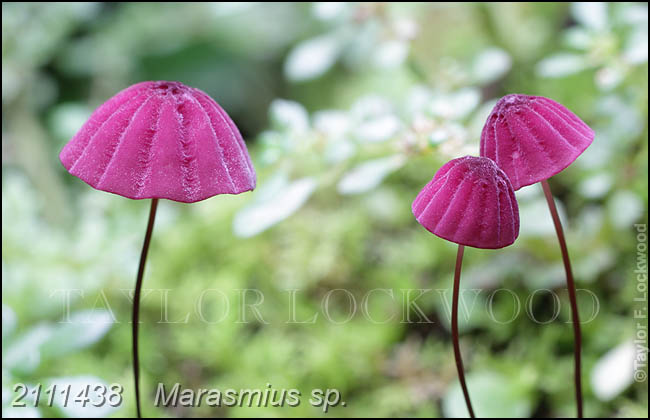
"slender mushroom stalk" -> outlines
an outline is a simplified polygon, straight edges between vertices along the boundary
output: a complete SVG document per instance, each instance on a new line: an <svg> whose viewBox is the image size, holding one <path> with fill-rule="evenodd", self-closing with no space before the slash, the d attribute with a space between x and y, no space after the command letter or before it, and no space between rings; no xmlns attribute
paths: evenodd
<svg viewBox="0 0 650 420"><path fill-rule="evenodd" d="M136 286L134 291L132 321L132 349L133 367L137 417L141 419L141 410L139 386L139 352L138 348L139 312L140 300L144 270L155 219L158 201L155 197L151 202L149 217L142 250L140 258L138 271L136 279Z"/></svg>
<svg viewBox="0 0 650 420"><path fill-rule="evenodd" d="M548 98L515 94L511 94L500 99L490 114L481 134L480 155L493 159L510 178L515 189L541 182L558 238L565 270L571 309L574 335L574 383L578 418L583 417L583 406L581 372L581 334L576 292L568 251L562 227L551 191L547 179L568 167L594 140L594 131L578 117L562 105Z"/></svg>
<svg viewBox="0 0 650 420"><path fill-rule="evenodd" d="M464 245L458 245L456 264L454 277L452 303L451 329L452 333L452 340L454 349L454 353L459 380L470 417L475 419L475 416L466 383L464 372L464 368L460 349L458 329L458 308L460 285L460 281L462 262L464 251Z"/></svg>
<svg viewBox="0 0 650 420"><path fill-rule="evenodd" d="M221 194L237 194L255 189L256 175L245 144L236 126L223 109L204 92L177 82L159 81L138 83L122 91L97 108L80 130L64 147L59 156L62 163L67 170L94 188L133 199L152 199L150 213L138 270L134 295L132 321L134 382L137 415L141 418L138 341L140 299L146 262L159 198L186 203L193 203Z"/></svg>
<svg viewBox="0 0 650 420"><path fill-rule="evenodd" d="M578 418L583 418L583 405L581 371L581 353L582 349L581 338L581 330L577 303L576 290L568 251L560 219L550 188L547 181L543 180L541 182L554 224L560 247L567 281L567 286L570 302L575 343L574 348L574 370L575 396L577 403L577 414Z"/></svg>
<svg viewBox="0 0 650 420"><path fill-rule="evenodd" d="M462 262L465 246L487 249L497 249L513 244L519 234L519 218L518 207L513 188L506 174L489 158L466 156L452 160L441 167L430 182L424 187L413 202L412 211L417 221L430 232L442 238L458 244L458 248L453 287L451 325L454 353L459 379L469 414L473 419L475 416L465 378L458 336L458 306L460 291L460 281Z"/></svg>

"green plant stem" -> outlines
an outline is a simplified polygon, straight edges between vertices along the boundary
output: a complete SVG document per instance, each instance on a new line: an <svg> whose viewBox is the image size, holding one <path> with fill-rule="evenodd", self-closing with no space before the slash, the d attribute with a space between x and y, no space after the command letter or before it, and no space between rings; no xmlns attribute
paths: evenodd
<svg viewBox="0 0 650 420"><path fill-rule="evenodd" d="M140 259L136 282L136 286L134 294L132 319L133 367L135 390L137 417L142 419L141 411L139 381L139 366L138 343L139 316L140 300L145 265L154 225L155 218L158 202L157 198L152 199L148 223Z"/></svg>
<svg viewBox="0 0 650 420"><path fill-rule="evenodd" d="M459 379L467 407L471 418L475 418L470 398L465 379L463 363L459 345L458 326L458 308L461 270L464 251L464 245L459 245L457 255L453 286L452 309L451 324L454 353Z"/></svg>
<svg viewBox="0 0 650 420"><path fill-rule="evenodd" d="M545 179L541 182L556 231L561 251L566 274L568 293L571 307L574 338L574 371L575 393L577 408L577 414L578 418L583 418L583 404L581 374L581 333L578 308L576 294L576 289L572 272L570 260L562 226L549 184Z"/></svg>

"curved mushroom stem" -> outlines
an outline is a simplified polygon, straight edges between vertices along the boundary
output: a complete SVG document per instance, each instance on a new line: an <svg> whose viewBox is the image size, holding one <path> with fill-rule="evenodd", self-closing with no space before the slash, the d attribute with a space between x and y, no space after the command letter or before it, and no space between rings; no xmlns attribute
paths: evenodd
<svg viewBox="0 0 650 420"><path fill-rule="evenodd" d="M139 383L139 367L138 344L139 312L142 283L145 265L153 229L157 207L158 199L152 199L148 223L140 259L136 282L136 286L134 294L132 320L133 366L136 402L137 417L141 418Z"/></svg>
<svg viewBox="0 0 650 420"><path fill-rule="evenodd" d="M574 372L575 392L577 407L577 414L578 418L583 418L583 405L581 375L581 333L575 286L569 256L561 222L555 204L550 187L547 181L543 180L541 182L549 208L555 227L562 255L567 281L567 285L570 302L574 335Z"/></svg>
<svg viewBox="0 0 650 420"><path fill-rule="evenodd" d="M462 261L464 252L464 245L459 245L457 255L454 279L453 287L452 308L451 324L454 353L459 379L462 389L467 407L471 418L475 418L466 383L464 373L464 369L460 350L458 332L458 307Z"/></svg>

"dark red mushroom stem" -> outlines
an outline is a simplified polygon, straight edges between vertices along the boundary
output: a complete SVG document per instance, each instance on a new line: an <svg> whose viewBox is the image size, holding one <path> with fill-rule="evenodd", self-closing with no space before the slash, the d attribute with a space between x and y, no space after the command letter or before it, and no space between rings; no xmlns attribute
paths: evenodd
<svg viewBox="0 0 650 420"><path fill-rule="evenodd" d="M154 225L158 201L157 198L152 199L148 223L140 259L135 288L133 304L132 326L133 358L133 365L134 379L136 403L137 417L142 418L141 411L139 381L139 366L138 343L139 315L140 299L145 265Z"/></svg>
<svg viewBox="0 0 650 420"><path fill-rule="evenodd" d="M576 294L576 289L573 277L570 260L562 226L549 184L546 179L541 182L549 208L554 224L558 239L562 255L567 281L567 285L570 302L574 335L574 371L575 393L576 397L578 418L583 418L583 403L581 373L581 332Z"/></svg>
<svg viewBox="0 0 650 420"><path fill-rule="evenodd" d="M457 255L453 287L452 306L451 325L454 354L457 370L465 401L471 418L475 418L475 417L468 390L465 379L462 357L460 350L458 328L458 308L460 284L461 270L464 251L464 245L459 245Z"/></svg>

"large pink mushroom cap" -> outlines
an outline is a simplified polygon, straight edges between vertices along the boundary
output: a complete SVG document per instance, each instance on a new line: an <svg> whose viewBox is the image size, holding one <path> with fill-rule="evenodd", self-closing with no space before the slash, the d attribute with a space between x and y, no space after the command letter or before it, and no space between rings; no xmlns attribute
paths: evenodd
<svg viewBox="0 0 650 420"><path fill-rule="evenodd" d="M507 174L516 190L549 178L565 169L591 144L594 138L594 131L578 117L561 104L545 97L510 94L500 99L490 114L481 134L480 155L493 159Z"/></svg>
<svg viewBox="0 0 650 420"><path fill-rule="evenodd" d="M419 223L432 233L442 238L458 244L487 249L501 248L513 244L519 233L519 217L518 206L511 183L505 173L489 158L466 156L449 161L438 170L431 181L422 189L412 204L412 211Z"/></svg>
<svg viewBox="0 0 650 420"><path fill-rule="evenodd" d="M254 189L256 182L256 175L245 144L236 126L223 109L204 92L178 82L159 81L138 83L120 92L95 110L89 119L61 151L60 160L69 172L95 188L133 199L162 198L189 203L199 201L218 194L236 194Z"/></svg>

